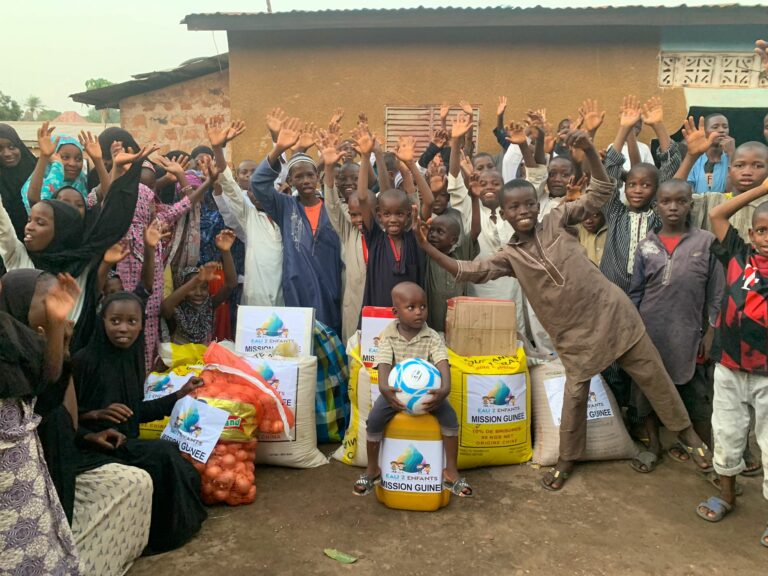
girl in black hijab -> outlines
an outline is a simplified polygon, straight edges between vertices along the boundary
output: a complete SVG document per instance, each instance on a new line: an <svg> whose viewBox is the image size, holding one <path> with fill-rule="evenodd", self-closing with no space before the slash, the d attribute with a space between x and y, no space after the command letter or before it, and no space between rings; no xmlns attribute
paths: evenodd
<svg viewBox="0 0 768 576"><path fill-rule="evenodd" d="M138 467L149 473L153 481L152 520L149 539L149 552L163 552L181 546L198 531L207 514L200 498L201 483L199 474L191 464L181 456L176 445L167 441L138 439L140 423L154 421L169 416L176 401L203 384L201 379L192 379L177 393L152 401L143 402L145 374L142 300L132 293L118 292L105 297L91 342L73 357L73 370L80 414L80 436L90 432L110 431L107 444L100 452L85 448L81 453L79 467L81 471L92 469L110 461Z"/></svg>
<svg viewBox="0 0 768 576"><path fill-rule="evenodd" d="M24 228L27 222L27 213L21 197L21 188L33 172L37 159L21 140L16 131L7 124L0 123L0 196L3 205L11 220L16 235L19 240L24 240Z"/></svg>

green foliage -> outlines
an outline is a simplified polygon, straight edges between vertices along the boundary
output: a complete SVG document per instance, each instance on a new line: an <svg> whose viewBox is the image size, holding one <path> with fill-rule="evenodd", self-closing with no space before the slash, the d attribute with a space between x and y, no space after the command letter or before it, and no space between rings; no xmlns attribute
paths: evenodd
<svg viewBox="0 0 768 576"><path fill-rule="evenodd" d="M88 91L102 88L113 85L114 83L106 79L102 78L93 78L95 79L90 79L85 82L86 90Z"/></svg>
<svg viewBox="0 0 768 576"><path fill-rule="evenodd" d="M47 121L51 121L58 117L61 113L60 111L49 109L44 109L39 112L37 116L37 120L43 122Z"/></svg>
<svg viewBox="0 0 768 576"><path fill-rule="evenodd" d="M22 107L10 96L0 92L0 120L5 121L16 121L20 119L22 115Z"/></svg>
<svg viewBox="0 0 768 576"><path fill-rule="evenodd" d="M37 116L40 111L44 108L44 105L41 98L37 96L31 95L25 100L24 105L26 110L25 115L25 119L32 120L32 121L37 120Z"/></svg>

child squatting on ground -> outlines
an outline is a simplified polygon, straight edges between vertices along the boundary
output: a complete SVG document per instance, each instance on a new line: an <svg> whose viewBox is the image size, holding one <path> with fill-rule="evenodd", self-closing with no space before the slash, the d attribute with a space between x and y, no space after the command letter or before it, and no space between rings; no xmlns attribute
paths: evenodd
<svg viewBox="0 0 768 576"><path fill-rule="evenodd" d="M726 285L721 313L717 323L718 339L720 346L718 362L715 368L712 427L715 449L713 462L715 470L720 476L721 495L711 497L697 506L697 514L706 521L717 522L733 510L736 502L736 477L745 470L744 450L748 443L750 424L750 408L754 409L756 439L764 455L768 452L768 312L768 201L755 208L749 233L750 243L745 243L728 219L750 203L768 194L768 179L756 188L738 195L711 210L709 215L713 231L717 239L711 249L726 269ZM763 495L768 500L768 462L763 458ZM762 545L768 547L768 527L759 539Z"/></svg>
<svg viewBox="0 0 768 576"><path fill-rule="evenodd" d="M463 477L459 476L457 465L459 424L456 413L447 400L451 384L447 351L439 335L426 324L427 312L426 294L422 288L413 282L401 282L392 289L393 314L397 317L381 334L376 361L378 365L379 389L381 394L370 411L367 423L367 453L368 463L366 472L359 477L354 486L354 494L359 495L368 495L380 480L379 454L381 442L386 424L399 412L405 411L405 406L397 399L395 389L388 385L389 374L394 365L409 358L421 358L435 365L441 375L441 388L430 392L433 400L425 405L426 410L438 419L440 424L446 457L443 486L455 495L465 497L473 496L472 488Z"/></svg>
<svg viewBox="0 0 768 576"><path fill-rule="evenodd" d="M430 245L426 236L426 224L420 223L416 230L420 245L429 256L460 280L483 282L504 276L517 276L533 308L550 337L567 373L560 431L560 456L554 471L546 473L541 481L544 488L555 491L560 490L584 452L586 441L586 409L591 378L615 360L635 380L666 427L677 434L682 444L692 447L692 455L699 464L711 459L711 453L693 429L680 396L666 372L658 352L654 347L635 308L622 290L605 278L587 258L577 239L565 229L581 222L588 213L594 213L610 200L616 184L609 181L599 155L586 131L576 130L569 133L566 139L569 146L583 150L589 163L592 179L587 194L577 200L557 206L538 224L539 205L534 187L527 181L516 179L506 183L500 195L501 216L516 230L509 243L494 256L469 262L453 260Z"/></svg>

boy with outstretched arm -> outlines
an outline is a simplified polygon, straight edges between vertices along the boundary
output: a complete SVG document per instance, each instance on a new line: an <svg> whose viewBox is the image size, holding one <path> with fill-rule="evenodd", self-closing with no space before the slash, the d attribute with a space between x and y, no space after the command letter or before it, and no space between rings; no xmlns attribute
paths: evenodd
<svg viewBox="0 0 768 576"><path fill-rule="evenodd" d="M733 225L729 223L729 218L749 204L768 193L768 179L754 189L743 193L712 209L709 214L713 231L717 239L711 249L726 269L725 293L717 326L720 349L715 374L712 426L715 448L713 465L720 478L721 495L711 497L697 506L697 514L706 521L717 522L734 509L736 497L736 477L746 469L744 450L748 444L750 424L750 408L755 410L756 437L763 454L768 453L768 202L764 202L755 209L752 219L752 227L749 231L750 243L746 243ZM763 495L768 500L768 464L763 460ZM759 539L762 545L768 547L768 528Z"/></svg>
<svg viewBox="0 0 768 576"><path fill-rule="evenodd" d="M501 214L516 230L509 243L493 256L470 262L454 260L432 247L426 239L426 226L421 224L417 231L420 246L433 259L460 280L482 282L505 276L516 276L539 319L551 338L565 368L566 378L560 432L560 456L555 469L545 474L540 483L548 490L560 490L583 454L586 443L586 417L590 380L615 360L635 379L668 429L674 431L683 444L695 447L694 458L700 460L709 457L709 451L695 432L681 399L665 370L660 357L646 333L637 311L622 290L607 280L587 258L577 239L566 229L582 221L587 214L599 210L612 196L615 184L609 181L598 154L587 132L578 129L567 134L567 145L583 150L588 161L592 177L587 193L577 200L557 205L543 221L537 224L539 208L535 188L526 181L518 179L507 182L500 194Z"/></svg>
<svg viewBox="0 0 768 576"><path fill-rule="evenodd" d="M436 418L440 424L446 458L443 487L457 496L468 497L473 495L473 490L464 477L459 476L457 465L459 422L455 411L448 401L451 383L447 349L436 331L426 325L427 311L426 293L419 285L407 281L396 284L391 291L392 309L396 319L387 326L381 334L376 357L380 395L374 403L367 421L367 453L368 463L366 472L359 477L354 486L354 495L368 495L380 480L379 451L386 425L397 413L407 409L397 397L395 389L388 385L389 375L393 366L410 358L420 358L431 363L439 370L441 377L441 388L429 392L432 397L423 407Z"/></svg>

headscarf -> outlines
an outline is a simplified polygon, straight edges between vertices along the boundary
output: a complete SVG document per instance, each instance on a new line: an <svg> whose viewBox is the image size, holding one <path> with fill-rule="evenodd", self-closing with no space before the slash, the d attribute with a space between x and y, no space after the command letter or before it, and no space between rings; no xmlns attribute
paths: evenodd
<svg viewBox="0 0 768 576"><path fill-rule="evenodd" d="M135 301L143 312L143 303L139 297L130 292L118 292L105 297L90 343L75 355L72 362L79 409L85 411L101 409L112 403L118 402L126 405L135 413L125 423L116 424L100 421L88 422L88 428L97 431L112 427L132 438L138 437L139 414L143 397L143 389L145 377L144 346L144 330L128 349L118 348L109 341L104 325L104 316L111 304L122 301Z"/></svg>
<svg viewBox="0 0 768 576"><path fill-rule="evenodd" d="M82 169L78 176L71 180L66 179L63 164L59 161L54 161L49 163L46 168L40 195L40 200L47 200L53 198L56 192L63 187L70 187L75 189L86 199L88 195L87 173ZM82 154L83 148L76 138L68 136L60 136L56 149L57 154L61 147L68 144L76 146ZM31 181L31 175L23 185L21 192L22 200L27 211L31 208L28 196L28 192Z"/></svg>
<svg viewBox="0 0 768 576"><path fill-rule="evenodd" d="M101 132L98 138L104 161L112 161L111 151L111 147L114 142L118 141L122 143L124 149L133 148L134 152L138 153L141 149L135 139L128 131L118 127L110 127Z"/></svg>
<svg viewBox="0 0 768 576"><path fill-rule="evenodd" d="M36 396L46 388L49 383L43 381L43 375L45 340L28 326L28 314L37 281L42 272L36 270L24 269L8 272L2 279L2 287L0 291L0 398L16 398Z"/></svg>
<svg viewBox="0 0 768 576"><path fill-rule="evenodd" d="M176 324L176 329L182 332L184 337L191 343L208 345L212 338L213 332L214 312L211 298L209 294L201 305L195 305L185 300L180 303L174 311L174 320ZM182 273L182 284L186 283L190 277L198 273L199 267L186 267Z"/></svg>
<svg viewBox="0 0 768 576"><path fill-rule="evenodd" d="M44 200L54 211L54 239L44 250L37 252L28 252L36 268L55 274L66 272L78 278L92 261L101 257L106 250L120 240L128 230L136 205L138 185L142 164L134 162L128 172L118 178L111 184L109 193L96 222L86 231L83 219L76 208L59 200Z"/></svg>
<svg viewBox="0 0 768 576"><path fill-rule="evenodd" d="M195 159L199 155L205 153L212 157L215 155L213 151L209 146L201 145L194 148L191 153L190 158Z"/></svg>
<svg viewBox="0 0 768 576"><path fill-rule="evenodd" d="M24 240L24 229L27 222L27 211L22 199L21 188L33 172L37 159L22 141L15 130L7 124L0 123L0 138L9 140L21 152L21 158L16 167L10 168L0 167L0 195L3 205L11 220L18 240Z"/></svg>

